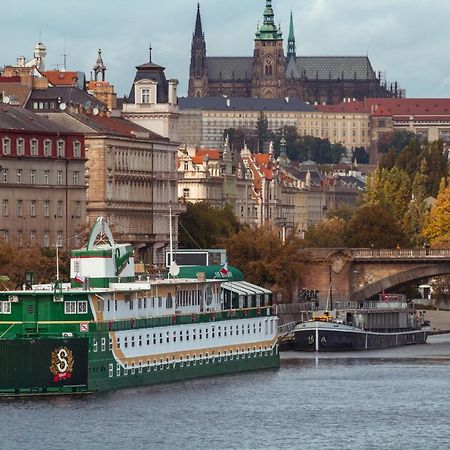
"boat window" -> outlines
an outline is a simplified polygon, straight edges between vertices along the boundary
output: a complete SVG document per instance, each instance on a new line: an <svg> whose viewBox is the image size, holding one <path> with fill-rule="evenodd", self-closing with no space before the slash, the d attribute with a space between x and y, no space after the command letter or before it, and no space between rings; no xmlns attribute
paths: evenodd
<svg viewBox="0 0 450 450"><path fill-rule="evenodd" d="M103 353L106 349L106 340L107 339L103 338L101 340L101 350Z"/></svg>
<svg viewBox="0 0 450 450"><path fill-rule="evenodd" d="M133 310L134 306L134 301L132 298L129 302L129 309L132 310Z"/></svg>
<svg viewBox="0 0 450 450"><path fill-rule="evenodd" d="M163 342L162 333L159 333L159 341L161 345Z"/></svg>
<svg viewBox="0 0 450 450"><path fill-rule="evenodd" d="M131 336L131 346L134 347L135 345L135 337L133 336Z"/></svg>
<svg viewBox="0 0 450 450"><path fill-rule="evenodd" d="M143 308L146 309L147 307L147 299L148 298L144 297L143 302Z"/></svg>
<svg viewBox="0 0 450 450"><path fill-rule="evenodd" d="M186 341L189 341L189 337L190 339L189 334L189 330L186 330Z"/></svg>
<svg viewBox="0 0 450 450"><path fill-rule="evenodd" d="M77 303L78 309L78 314L86 314L87 312L87 301L78 301L78 305Z"/></svg>
<svg viewBox="0 0 450 450"><path fill-rule="evenodd" d="M115 311L119 310L118 309L118 304L117 300L114 300L114 303Z"/></svg>
<svg viewBox="0 0 450 450"><path fill-rule="evenodd" d="M268 320L266 319L265 321L264 334L268 334Z"/></svg>
<svg viewBox="0 0 450 450"><path fill-rule="evenodd" d="M110 312L110 301L108 298L107 303L107 311Z"/></svg>
<svg viewBox="0 0 450 450"><path fill-rule="evenodd" d="M224 326L224 337L227 337L227 326Z"/></svg>
<svg viewBox="0 0 450 450"><path fill-rule="evenodd" d="M153 333L153 344L156 345L156 335L157 334Z"/></svg>
<svg viewBox="0 0 450 450"><path fill-rule="evenodd" d="M193 329L192 336L193 334L193 340L196 340L196 329Z"/></svg>
<svg viewBox="0 0 450 450"><path fill-rule="evenodd" d="M179 336L179 341L182 342L183 340L183 333L180 329Z"/></svg>
<svg viewBox="0 0 450 450"><path fill-rule="evenodd" d="M143 362L139 361L138 366L138 372L141 373L142 373L142 363Z"/></svg>
<svg viewBox="0 0 450 450"><path fill-rule="evenodd" d="M117 337L117 348L120 349L121 348L120 337Z"/></svg>
<svg viewBox="0 0 450 450"><path fill-rule="evenodd" d="M98 348L97 338L96 340L94 337L93 342L93 352L97 352Z"/></svg>
<svg viewBox="0 0 450 450"><path fill-rule="evenodd" d="M176 342L177 341L176 332L175 330L173 333L173 342Z"/></svg>
<svg viewBox="0 0 450 450"><path fill-rule="evenodd" d="M166 307L169 309L171 309L173 306L172 294L170 292L167 294Z"/></svg>
<svg viewBox="0 0 450 450"><path fill-rule="evenodd" d="M207 285L206 288L205 298L207 306L208 304L209 306L212 302L213 297L212 288L210 285Z"/></svg>
<svg viewBox="0 0 450 450"><path fill-rule="evenodd" d="M149 346L150 344L150 334L147 334L146 337L146 345Z"/></svg>
<svg viewBox="0 0 450 450"><path fill-rule="evenodd" d="M121 373L121 368L120 364L117 364L116 367L116 377L120 377Z"/></svg>
<svg viewBox="0 0 450 450"><path fill-rule="evenodd" d="M128 339L126 335L124 338L124 347L127 348L128 346Z"/></svg>
<svg viewBox="0 0 450 450"><path fill-rule="evenodd" d="M166 335L166 343L169 343L169 333L167 330Z"/></svg>
<svg viewBox="0 0 450 450"><path fill-rule="evenodd" d="M138 345L141 346L142 346L142 337L143 336L139 335L139 341Z"/></svg>
<svg viewBox="0 0 450 450"><path fill-rule="evenodd" d="M111 351L113 348L113 340L110 336L109 341L109 350Z"/></svg>
<svg viewBox="0 0 450 450"><path fill-rule="evenodd" d="M109 366L109 377L113 377L114 373L114 367L113 363L110 363Z"/></svg>
<svg viewBox="0 0 450 450"><path fill-rule="evenodd" d="M158 307L161 308L162 306L162 298L160 295L158 298Z"/></svg>
<svg viewBox="0 0 450 450"><path fill-rule="evenodd" d="M215 338L215 329L216 328L212 327L211 332L212 338Z"/></svg>
<svg viewBox="0 0 450 450"><path fill-rule="evenodd" d="M76 314L76 302L74 301L66 301L64 304L64 310L65 314ZM3 312L5 308L4 307L6 302L3 302Z"/></svg>
<svg viewBox="0 0 450 450"><path fill-rule="evenodd" d="M128 375L128 366L127 362L124 366L124 374L125 376Z"/></svg>

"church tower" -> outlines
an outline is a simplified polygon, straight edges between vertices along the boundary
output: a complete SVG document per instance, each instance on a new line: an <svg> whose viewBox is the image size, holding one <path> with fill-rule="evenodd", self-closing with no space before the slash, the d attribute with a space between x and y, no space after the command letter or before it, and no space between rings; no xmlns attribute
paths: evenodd
<svg viewBox="0 0 450 450"><path fill-rule="evenodd" d="M258 27L255 37L255 45L252 68L252 97L276 98L282 97L284 92L285 72L285 60L283 46L283 40L281 30L274 24L274 13L272 7L272 0L266 0L266 6L264 12L264 20L262 25Z"/></svg>
<svg viewBox="0 0 450 450"><path fill-rule="evenodd" d="M190 72L188 94L190 96L204 96L208 95L208 76L206 58L206 44L202 27L200 11L200 5L198 2L197 7L197 11L194 34L193 35L191 49Z"/></svg>

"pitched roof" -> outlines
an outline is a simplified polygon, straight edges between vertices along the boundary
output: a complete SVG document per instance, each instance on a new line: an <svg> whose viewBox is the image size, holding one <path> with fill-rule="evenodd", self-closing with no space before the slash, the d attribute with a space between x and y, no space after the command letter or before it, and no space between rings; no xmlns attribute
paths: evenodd
<svg viewBox="0 0 450 450"><path fill-rule="evenodd" d="M286 79L297 79L304 75L309 79L332 80L342 79L375 80L376 76L368 56L299 56L289 62L286 72ZM296 65L297 71L294 70Z"/></svg>
<svg viewBox="0 0 450 450"><path fill-rule="evenodd" d="M322 112L339 113L367 113L367 105L365 101L351 101L347 102L342 102L338 104L330 105L320 105L316 106L316 109Z"/></svg>
<svg viewBox="0 0 450 450"><path fill-rule="evenodd" d="M77 105L88 106L93 108L97 108L101 110L106 110L107 106L102 102L85 91L72 86L57 86L51 87L45 90L33 90L27 103L26 107L31 109L32 103L33 101L48 100L52 100L59 103L63 102L69 105Z"/></svg>
<svg viewBox="0 0 450 450"><path fill-rule="evenodd" d="M51 133L72 132L69 128L65 127L60 124L56 124L44 117L20 107L3 104L0 103L0 129L4 130L19 131L27 131L45 133Z"/></svg>
<svg viewBox="0 0 450 450"><path fill-rule="evenodd" d="M265 110L270 111L313 111L314 107L300 100L296 99L275 98L273 99L266 98L244 97L179 97L179 110L195 109L204 110L213 110L224 111L228 110L245 111L261 111Z"/></svg>
<svg viewBox="0 0 450 450"><path fill-rule="evenodd" d="M378 98L374 99L367 99L366 101L368 109L374 116L389 116L393 115L416 116L446 116L450 115L450 98L432 99L434 98L385 98Z"/></svg>
<svg viewBox="0 0 450 450"><path fill-rule="evenodd" d="M31 87L21 83L20 77L0 77L0 92L2 93L2 97L8 96L12 102L17 102L20 106L24 106L31 92ZM14 79L19 78L19 81L11 81L11 79Z"/></svg>
<svg viewBox="0 0 450 450"><path fill-rule="evenodd" d="M252 81L252 69L253 57L207 57L206 60L209 80L221 80L225 81L230 80L241 80Z"/></svg>
<svg viewBox="0 0 450 450"><path fill-rule="evenodd" d="M132 85L130 91L127 101L129 103L135 103L135 82L143 80L150 80L154 81L158 83L157 88L157 103L167 103L168 99L168 83L165 76L164 72L165 68L154 63L150 61L149 62L136 66L137 71Z"/></svg>
<svg viewBox="0 0 450 450"><path fill-rule="evenodd" d="M167 139L141 126L120 117L96 116L87 114L73 113L51 113L47 115L52 122L60 124L72 130L88 134L92 133L106 135L121 136L129 138L144 139L149 139L155 141L162 141L167 142Z"/></svg>
<svg viewBox="0 0 450 450"><path fill-rule="evenodd" d="M210 159L215 160L219 160L220 158L220 154L219 150L215 149L198 149L196 152L196 156L199 156L203 158L204 156L208 156L209 158Z"/></svg>
<svg viewBox="0 0 450 450"><path fill-rule="evenodd" d="M48 80L52 85L57 86L57 85L62 86L76 86L78 78L78 73L75 71L60 71L54 70L52 71L46 71L42 73Z"/></svg>

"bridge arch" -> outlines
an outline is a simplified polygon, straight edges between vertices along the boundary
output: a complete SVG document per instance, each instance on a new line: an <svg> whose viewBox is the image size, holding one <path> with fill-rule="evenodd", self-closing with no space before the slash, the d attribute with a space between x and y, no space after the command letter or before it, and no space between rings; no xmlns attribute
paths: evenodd
<svg viewBox="0 0 450 450"><path fill-rule="evenodd" d="M354 292L351 297L352 301L361 301L375 296L384 290L388 290L398 286L406 284L413 281L431 277L450 274L450 263L443 263L424 266L415 267L410 269L401 271L397 273L375 281Z"/></svg>

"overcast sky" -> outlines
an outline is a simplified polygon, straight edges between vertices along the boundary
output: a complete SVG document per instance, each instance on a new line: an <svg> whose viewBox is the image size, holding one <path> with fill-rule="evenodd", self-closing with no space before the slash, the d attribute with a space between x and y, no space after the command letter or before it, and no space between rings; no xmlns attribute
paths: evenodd
<svg viewBox="0 0 450 450"><path fill-rule="evenodd" d="M193 0L80 0L70 3L59 0L26 1L8 2L7 8L2 11L0 66L15 63L17 56L23 55L30 59L36 42L40 39L47 47L46 67L50 70L62 65L65 47L68 70L84 71L88 78L99 48L103 49L103 59L108 69L107 80L114 84L119 97L129 92L135 72L135 66L148 61L148 48L151 41L153 49L153 61L166 67L166 77L180 80L179 95L185 95L187 88L190 48L197 2ZM448 23L450 15L450 0L273 0L276 23L281 22L283 34L287 39L290 9L293 10L297 48L297 55L314 56L326 56L369 55L375 70L385 72L388 82L397 80L409 97L450 97L450 61ZM200 2L208 56L252 56L254 34L257 22L261 20L266 0L204 0Z"/></svg>

